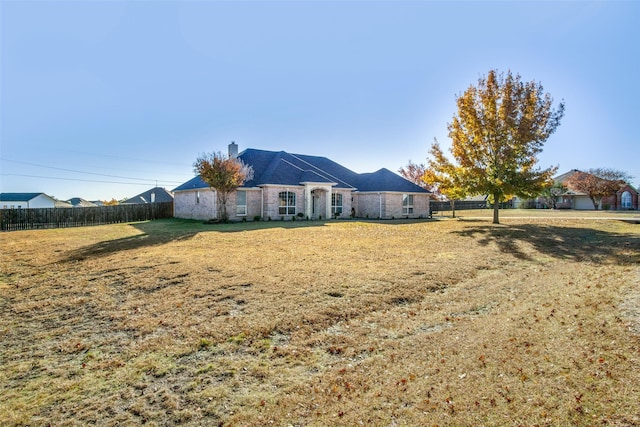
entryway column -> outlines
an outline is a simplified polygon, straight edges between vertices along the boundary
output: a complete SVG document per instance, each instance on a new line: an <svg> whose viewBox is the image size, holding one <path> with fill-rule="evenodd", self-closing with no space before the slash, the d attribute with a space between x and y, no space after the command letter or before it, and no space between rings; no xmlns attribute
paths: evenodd
<svg viewBox="0 0 640 427"><path fill-rule="evenodd" d="M305 193L305 218L311 218L312 216L312 199L313 195L312 195L310 186L306 185L304 195Z"/></svg>
<svg viewBox="0 0 640 427"><path fill-rule="evenodd" d="M331 188L328 188L326 192L326 196L325 213L325 217L326 219L330 219L332 217L331 212Z"/></svg>

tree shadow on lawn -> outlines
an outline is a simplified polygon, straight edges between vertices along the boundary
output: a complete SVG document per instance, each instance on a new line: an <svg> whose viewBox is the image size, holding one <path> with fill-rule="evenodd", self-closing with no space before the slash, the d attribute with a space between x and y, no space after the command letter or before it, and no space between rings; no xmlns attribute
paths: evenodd
<svg viewBox="0 0 640 427"><path fill-rule="evenodd" d="M105 240L67 252L61 262L79 261L84 259L104 256L121 251L133 250L148 247L153 247L176 241L189 240L199 232L195 230L190 231L184 227L177 228L172 226L165 220L156 220L144 222L128 224L143 233L116 239Z"/></svg>
<svg viewBox="0 0 640 427"><path fill-rule="evenodd" d="M523 224L506 226L484 225L473 226L453 233L457 235L476 239L480 245L487 246L491 244L497 245L501 252L510 254L519 259L526 260L532 260L531 256L522 249L521 243L529 244L540 253L555 258L580 262L608 263L612 262L622 265L637 264L640 260L640 234L606 232L598 229L537 224Z"/></svg>
<svg viewBox="0 0 640 427"><path fill-rule="evenodd" d="M271 228L278 228L289 229L313 226L326 226L326 221L280 221L242 222L222 224L210 224L196 220L162 219L128 224L143 233L116 239L101 241L66 253L64 258L56 262L69 262L106 256L113 253L163 245L172 242L188 240L200 233L207 232L229 233L250 231Z"/></svg>

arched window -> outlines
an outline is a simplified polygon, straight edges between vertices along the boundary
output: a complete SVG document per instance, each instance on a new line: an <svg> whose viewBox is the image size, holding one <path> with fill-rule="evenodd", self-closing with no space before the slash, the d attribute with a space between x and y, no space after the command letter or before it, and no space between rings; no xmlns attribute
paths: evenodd
<svg viewBox="0 0 640 427"><path fill-rule="evenodd" d="M621 196L621 207L623 208L630 209L633 207L632 204L632 196L630 192L628 191L624 191Z"/></svg>
<svg viewBox="0 0 640 427"><path fill-rule="evenodd" d="M332 205L331 207L333 216L334 215L338 215L342 214L343 208L343 195L338 193L332 193L331 197L331 201Z"/></svg>
<svg viewBox="0 0 640 427"><path fill-rule="evenodd" d="M296 215L296 194L288 191L284 191L279 193L279 215Z"/></svg>

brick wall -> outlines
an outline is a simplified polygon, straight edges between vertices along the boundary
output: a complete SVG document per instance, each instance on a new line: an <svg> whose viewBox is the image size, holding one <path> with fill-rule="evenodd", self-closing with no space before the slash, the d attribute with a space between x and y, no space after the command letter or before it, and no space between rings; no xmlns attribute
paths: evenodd
<svg viewBox="0 0 640 427"><path fill-rule="evenodd" d="M179 191L174 194L174 217L179 218L188 219L209 220L217 217L216 205L215 198L216 200L215 192L209 189L201 189L197 191ZM196 203L196 195L199 191L199 203Z"/></svg>
<svg viewBox="0 0 640 427"><path fill-rule="evenodd" d="M380 218L385 219L410 217L408 218L427 218L429 210L429 196L426 194L413 194L413 213L408 215L403 214L403 194L399 193L354 193L354 205L356 212L356 216L362 218Z"/></svg>

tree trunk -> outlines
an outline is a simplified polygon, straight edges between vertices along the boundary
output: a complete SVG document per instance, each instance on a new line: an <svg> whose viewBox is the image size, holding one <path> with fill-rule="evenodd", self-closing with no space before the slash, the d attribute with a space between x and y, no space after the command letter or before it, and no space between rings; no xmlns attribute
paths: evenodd
<svg viewBox="0 0 640 427"><path fill-rule="evenodd" d="M451 207L452 211L452 218L453 218L457 217L455 215L455 200L450 200Z"/></svg>
<svg viewBox="0 0 640 427"><path fill-rule="evenodd" d="M227 194L219 191L217 191L218 197L219 222L225 223L228 222L229 218L227 211L227 205L226 207L228 196L227 198Z"/></svg>
<svg viewBox="0 0 640 427"><path fill-rule="evenodd" d="M499 224L499 194L494 194L493 196L494 200L493 213L493 224Z"/></svg>

